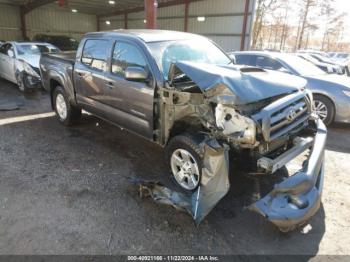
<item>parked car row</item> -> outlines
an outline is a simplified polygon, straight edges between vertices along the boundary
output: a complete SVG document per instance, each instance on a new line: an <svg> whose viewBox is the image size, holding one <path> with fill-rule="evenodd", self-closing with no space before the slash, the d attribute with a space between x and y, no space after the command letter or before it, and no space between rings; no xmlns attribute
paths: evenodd
<svg viewBox="0 0 350 262"><path fill-rule="evenodd" d="M267 52L250 51L246 52L235 52L231 53L236 64L247 65L262 68L268 70L272 70L299 76L307 80L306 88L312 91L314 99L314 104L316 112L324 122L328 125L335 121L349 123L350 121L350 79L345 76L326 73L313 64L299 57L299 55L275 52Z"/></svg>
<svg viewBox="0 0 350 262"><path fill-rule="evenodd" d="M349 55L345 53L334 53L331 55L327 53L319 51L309 50L300 50L299 49L298 54L306 54L310 57L314 58L316 60L320 63L326 64L333 67L336 67L336 72L332 72L330 73L344 74L348 76L350 76L350 72L349 68L350 64Z"/></svg>

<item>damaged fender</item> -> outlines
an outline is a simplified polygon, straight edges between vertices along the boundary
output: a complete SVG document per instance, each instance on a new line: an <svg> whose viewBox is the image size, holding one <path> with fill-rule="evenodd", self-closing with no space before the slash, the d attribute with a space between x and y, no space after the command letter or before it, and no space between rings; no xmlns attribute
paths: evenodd
<svg viewBox="0 0 350 262"><path fill-rule="evenodd" d="M143 182L139 183L140 196L143 197L150 196L155 202L173 206L174 208L188 212L193 218L197 225L204 219L217 204L228 192L230 187L228 175L229 173L229 164L228 153L229 147L226 145L221 146L216 140L212 139L202 143L204 154L201 183L196 191L189 196L183 193L173 191L159 183L155 182Z"/></svg>

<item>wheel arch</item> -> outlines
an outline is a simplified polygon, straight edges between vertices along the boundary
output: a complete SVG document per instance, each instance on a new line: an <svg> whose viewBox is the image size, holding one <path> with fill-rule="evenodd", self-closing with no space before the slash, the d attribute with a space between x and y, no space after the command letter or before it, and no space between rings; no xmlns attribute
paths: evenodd
<svg viewBox="0 0 350 262"><path fill-rule="evenodd" d="M333 122L336 117L337 111L337 106L333 98L327 94L320 92L313 92L313 96L315 97L316 95L321 96L329 100L332 104L334 109L334 113L333 118L331 121Z"/></svg>
<svg viewBox="0 0 350 262"><path fill-rule="evenodd" d="M327 94L320 92L312 92L314 97L315 95L316 97L316 95L325 97L325 98L329 99L332 103L334 107L335 112L336 114L337 109L336 104L333 98Z"/></svg>
<svg viewBox="0 0 350 262"><path fill-rule="evenodd" d="M168 145L169 141L174 137L178 135L186 133L193 134L197 133L201 131L205 131L205 130L197 116L186 116L186 117L176 120L173 124L169 131L168 136L165 143L165 146Z"/></svg>

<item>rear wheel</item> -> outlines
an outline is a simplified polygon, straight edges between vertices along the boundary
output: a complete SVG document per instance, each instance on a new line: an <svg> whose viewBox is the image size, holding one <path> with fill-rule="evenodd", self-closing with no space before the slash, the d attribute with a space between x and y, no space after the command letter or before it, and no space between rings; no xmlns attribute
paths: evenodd
<svg viewBox="0 0 350 262"><path fill-rule="evenodd" d="M81 117L81 109L76 107L70 103L62 87L61 86L57 86L54 91L53 96L53 103L57 118L59 122L67 126L71 125L78 121Z"/></svg>
<svg viewBox="0 0 350 262"><path fill-rule="evenodd" d="M335 109L333 104L331 100L328 98L322 95L314 95L314 105L316 113L325 124L326 125L330 125L333 121L335 114Z"/></svg>

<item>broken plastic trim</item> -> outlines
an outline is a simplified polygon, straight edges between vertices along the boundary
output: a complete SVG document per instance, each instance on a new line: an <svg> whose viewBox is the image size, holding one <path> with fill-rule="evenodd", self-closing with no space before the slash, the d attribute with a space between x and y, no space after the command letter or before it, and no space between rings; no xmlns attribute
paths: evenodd
<svg viewBox="0 0 350 262"><path fill-rule="evenodd" d="M195 192L191 195L187 195L170 189L157 182L147 182L145 181L139 182L139 191L141 197L145 197L150 196L155 202L172 206L178 210L182 210L188 212L193 218L197 225L205 218L216 205L228 192L230 187L228 175L229 173L229 160L228 155L229 147L226 145L221 146L215 139L212 139L202 143L204 154L201 183Z"/></svg>

